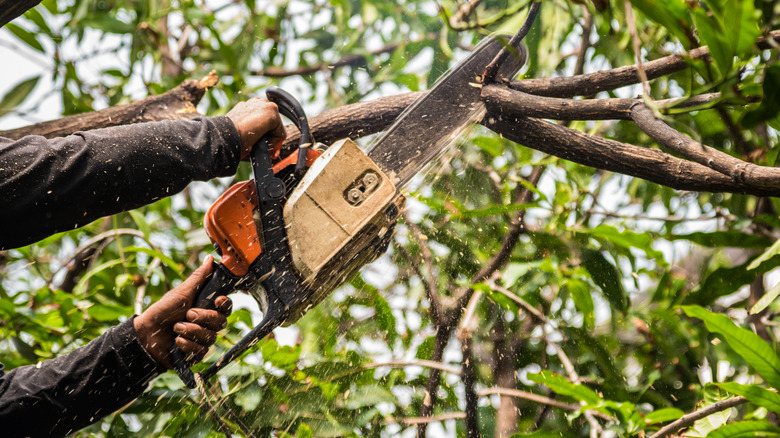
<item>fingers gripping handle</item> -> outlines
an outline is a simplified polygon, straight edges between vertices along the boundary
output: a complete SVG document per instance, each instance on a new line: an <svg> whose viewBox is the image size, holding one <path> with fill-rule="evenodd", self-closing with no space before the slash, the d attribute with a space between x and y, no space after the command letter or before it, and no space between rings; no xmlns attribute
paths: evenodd
<svg viewBox="0 0 780 438"><path fill-rule="evenodd" d="M214 270L201 289L193 307L207 309L215 309L215 301L217 297L228 294L233 291L238 280L221 265L215 262ZM188 388L195 388L196 384L193 373L188 366L187 360L183 352L178 348L174 342L169 352L169 358L175 371Z"/></svg>

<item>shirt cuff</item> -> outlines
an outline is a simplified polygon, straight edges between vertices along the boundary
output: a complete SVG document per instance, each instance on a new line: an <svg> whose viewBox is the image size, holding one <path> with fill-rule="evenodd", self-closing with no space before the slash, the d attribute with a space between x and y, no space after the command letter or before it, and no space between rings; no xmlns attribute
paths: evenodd
<svg viewBox="0 0 780 438"><path fill-rule="evenodd" d="M155 361L141 345L136 332L133 321L136 315L114 328L111 334L115 341L115 345L119 346L118 352L120 357L123 358L129 377L129 381L137 381L141 385L145 385L154 378L168 370Z"/></svg>

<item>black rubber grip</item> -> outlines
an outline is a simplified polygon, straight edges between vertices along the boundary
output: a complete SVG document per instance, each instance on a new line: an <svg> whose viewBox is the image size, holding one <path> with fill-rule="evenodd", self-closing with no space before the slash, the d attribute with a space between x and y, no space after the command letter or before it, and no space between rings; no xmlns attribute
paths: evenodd
<svg viewBox="0 0 780 438"><path fill-rule="evenodd" d="M207 309L215 309L215 301L217 297L231 293L234 289L239 279L229 273L225 267L218 263L214 262L214 270L201 289L193 307ZM194 388L196 384L193 373L190 369L183 353L174 342L169 352L169 357L175 371L188 388Z"/></svg>

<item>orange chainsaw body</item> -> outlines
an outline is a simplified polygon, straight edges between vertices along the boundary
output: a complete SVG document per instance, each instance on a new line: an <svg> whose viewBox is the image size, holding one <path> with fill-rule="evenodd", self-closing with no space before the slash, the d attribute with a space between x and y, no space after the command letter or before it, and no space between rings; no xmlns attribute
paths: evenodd
<svg viewBox="0 0 780 438"><path fill-rule="evenodd" d="M233 185L214 202L207 212L204 221L205 230L222 257L220 262L234 275L241 277L247 274L251 265L263 252L262 234L259 218L254 218L258 211L258 198L254 180L248 180ZM289 166L294 166L297 161L298 153L297 150L273 166L273 174L278 174ZM307 149L306 164L309 168L322 153L313 149Z"/></svg>

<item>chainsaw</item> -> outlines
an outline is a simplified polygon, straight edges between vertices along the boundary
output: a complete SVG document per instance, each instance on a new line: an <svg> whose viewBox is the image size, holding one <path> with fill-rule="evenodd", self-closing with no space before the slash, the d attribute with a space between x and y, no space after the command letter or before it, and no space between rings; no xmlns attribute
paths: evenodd
<svg viewBox="0 0 780 438"><path fill-rule="evenodd" d="M269 87L267 96L300 130L299 147L281 160L281 147L270 150L265 137L254 146L250 158L254 179L238 183L229 188L207 211L204 221L206 231L221 258L199 294L194 307L213 308L216 297L238 291L247 291L259 302L264 317L261 322L199 376L205 381L279 326L292 324L363 266L384 253L391 239L394 226L404 207L404 197L400 190L427 164L433 160L470 124L481 119L487 111L480 97L481 76L490 62L501 54L512 53L500 66L499 76L509 81L526 61L524 46L506 47L508 38L502 35L494 35L487 38L465 59L441 78L427 94L417 100L399 116L391 127L364 152L350 139L340 140L327 147L314 142L306 115L294 96L276 87ZM195 388L195 379L181 351L174 345L170 352L174 368L187 387Z"/></svg>

